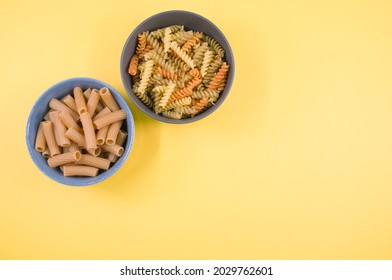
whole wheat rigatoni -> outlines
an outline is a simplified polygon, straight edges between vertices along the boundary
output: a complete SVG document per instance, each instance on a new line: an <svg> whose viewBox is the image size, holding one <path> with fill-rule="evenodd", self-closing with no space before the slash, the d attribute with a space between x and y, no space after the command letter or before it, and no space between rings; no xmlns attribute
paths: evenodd
<svg viewBox="0 0 392 280"><path fill-rule="evenodd" d="M46 142L42 126L42 123L40 123L37 133L35 144L35 150L42 153L45 150L46 146Z"/></svg>
<svg viewBox="0 0 392 280"><path fill-rule="evenodd" d="M80 121L81 119L82 126L84 133L86 143L86 147L89 152L96 149L97 147L95 131L90 114L87 112L83 112L80 116Z"/></svg>
<svg viewBox="0 0 392 280"><path fill-rule="evenodd" d="M79 115L80 115L85 112L87 112L87 108L85 100L82 89L80 87L76 87L75 89L74 87L74 95L77 111Z"/></svg>
<svg viewBox="0 0 392 280"><path fill-rule="evenodd" d="M126 119L126 114L124 110L116 110L118 111L111 112L93 121L94 125L96 129L100 129L105 126L112 124L112 123Z"/></svg>
<svg viewBox="0 0 392 280"><path fill-rule="evenodd" d="M42 123L42 127L46 142L47 143L50 154L50 156L54 156L60 154L60 150L55 138L52 122L50 121L45 121L43 122Z"/></svg>
<svg viewBox="0 0 392 280"><path fill-rule="evenodd" d="M58 111L52 111L54 112L50 112L49 116L51 121L53 124L54 131L57 144L61 147L66 147L70 145L70 140L65 136L66 128L63 122L60 120Z"/></svg>
<svg viewBox="0 0 392 280"><path fill-rule="evenodd" d="M107 87L100 90L88 88L84 90L80 87L75 87L71 93L65 93L64 97L60 100L55 98L50 100L49 105L50 109L44 117L44 120L38 125L34 149L41 153L43 157L47 159L48 166L56 168L66 176L97 176L100 170L108 170L118 157L123 155L124 151L123 145L125 141L127 133L121 129L126 118L126 112L120 108L112 94Z"/></svg>
<svg viewBox="0 0 392 280"><path fill-rule="evenodd" d="M108 88L104 87L105 88L100 89L99 93L100 93L101 98L106 106L112 111L116 111L120 109L119 105L118 105Z"/></svg>

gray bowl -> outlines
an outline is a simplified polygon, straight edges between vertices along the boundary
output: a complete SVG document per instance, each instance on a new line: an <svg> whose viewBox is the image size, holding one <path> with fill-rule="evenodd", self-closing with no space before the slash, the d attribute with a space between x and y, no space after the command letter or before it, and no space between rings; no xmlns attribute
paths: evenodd
<svg viewBox="0 0 392 280"><path fill-rule="evenodd" d="M26 140L28 149L32 159L38 168L46 175L50 178L62 184L72 186L85 186L95 184L108 178L112 175L122 166L129 154L133 143L134 135L134 122L132 114L128 105L119 92L109 85L101 81L89 78L72 78L58 83L45 91L39 98L34 105L28 118L26 132ZM123 125L122 129L126 131L128 135L124 148L124 154L106 171L102 171L95 177L66 177L56 168L52 168L48 166L47 161L41 154L34 149L37 130L41 121L49 109L48 104L51 99L54 98L60 99L69 93L72 93L73 88L78 86L83 89L108 87L121 108L126 112L127 118Z"/></svg>
<svg viewBox="0 0 392 280"><path fill-rule="evenodd" d="M126 91L132 101L136 104L138 108L151 117L160 121L177 124L187 123L197 121L209 115L219 107L223 103L231 88L234 76L234 57L230 46L226 38L216 25L209 20L197 14L186 11L175 10L173 11L167 11L152 16L138 25L128 38L124 46L121 57L120 70L123 84ZM190 30L199 31L215 39L222 47L225 51L225 56L224 58L230 66L225 89L221 92L218 100L215 105L202 113L192 118L177 120L165 117L157 114L151 109L146 106L132 91L132 80L128 72L129 62L135 51L137 44L137 36L144 31L151 31L171 25L184 25L186 30Z"/></svg>

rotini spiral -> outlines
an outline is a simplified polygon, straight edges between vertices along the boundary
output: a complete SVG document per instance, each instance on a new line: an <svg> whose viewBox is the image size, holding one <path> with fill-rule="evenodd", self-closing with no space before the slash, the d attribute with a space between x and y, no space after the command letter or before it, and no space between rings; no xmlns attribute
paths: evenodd
<svg viewBox="0 0 392 280"><path fill-rule="evenodd" d="M180 69L185 72L189 70L190 68L190 66L188 65L183 61L176 55L176 56L171 57L171 59L173 66Z"/></svg>
<svg viewBox="0 0 392 280"><path fill-rule="evenodd" d="M160 93L162 95L165 91L165 86L155 86L152 91L155 93Z"/></svg>
<svg viewBox="0 0 392 280"><path fill-rule="evenodd" d="M211 81L208 86L208 89L212 89L212 90L216 89L220 86L220 82L221 84L222 80L224 80L229 68L225 61L220 68L218 72Z"/></svg>
<svg viewBox="0 0 392 280"><path fill-rule="evenodd" d="M170 72L174 72L175 67L168 61L162 56L158 54L155 50L151 50L151 51L147 53L144 55L145 59L150 59L156 62L157 65Z"/></svg>
<svg viewBox="0 0 392 280"><path fill-rule="evenodd" d="M204 97L198 101L195 105L194 108L196 112L196 114L202 110L206 105L208 102L208 98L206 97Z"/></svg>
<svg viewBox="0 0 392 280"><path fill-rule="evenodd" d="M200 33L195 31L194 36L193 36L186 41L186 42L181 48L183 51L188 52L190 51L191 47L195 46L196 44L200 42L200 39L204 36Z"/></svg>
<svg viewBox="0 0 392 280"><path fill-rule="evenodd" d="M133 85L139 82L140 82L140 75L138 75L138 73L135 75L130 77L132 77L132 83Z"/></svg>
<svg viewBox="0 0 392 280"><path fill-rule="evenodd" d="M140 81L138 81L134 83L132 87L133 92L137 92L140 84Z"/></svg>
<svg viewBox="0 0 392 280"><path fill-rule="evenodd" d="M146 39L147 35L146 37L146 32L142 32L144 33L138 34L138 44L136 50L136 54L139 54L145 49L147 41Z"/></svg>
<svg viewBox="0 0 392 280"><path fill-rule="evenodd" d="M147 38L147 43L151 45L152 46L156 53L160 54L164 53L164 49L158 40L154 37L150 34L147 35L146 40Z"/></svg>
<svg viewBox="0 0 392 280"><path fill-rule="evenodd" d="M138 63L138 57L137 55L133 55L130 61L128 72L129 74L133 76L136 75L137 71Z"/></svg>
<svg viewBox="0 0 392 280"><path fill-rule="evenodd" d="M197 68L192 69L189 73L193 76L191 77L202 79L202 76L200 72Z"/></svg>
<svg viewBox="0 0 392 280"><path fill-rule="evenodd" d="M225 76L219 84L217 88L218 91L222 91L225 87L226 86L227 76Z"/></svg>
<svg viewBox="0 0 392 280"><path fill-rule="evenodd" d="M165 69L163 69L160 67L158 67L157 70L157 72L161 74L163 78L164 77L172 80L177 80L177 74L170 72Z"/></svg>
<svg viewBox="0 0 392 280"><path fill-rule="evenodd" d="M164 37L165 33L165 29L167 28L169 29L171 33L180 32L178 31L183 31L184 27L181 25L173 25L165 28L158 29L150 33L151 35L157 39L162 39Z"/></svg>
<svg viewBox="0 0 392 280"><path fill-rule="evenodd" d="M182 31L184 30L184 26L182 25L172 25L168 27L170 28L172 33L179 32L177 31Z"/></svg>
<svg viewBox="0 0 392 280"><path fill-rule="evenodd" d="M195 65L191 57L190 57L182 50L180 48L177 44L178 43L174 42L175 41L171 42L170 48L173 49L174 52L187 64L193 69Z"/></svg>
<svg viewBox="0 0 392 280"><path fill-rule="evenodd" d="M162 111L160 105L159 107L159 103L165 90L165 87L163 86L158 86L154 87L150 94L152 100L154 104L153 110L154 108L155 113L159 114Z"/></svg>
<svg viewBox="0 0 392 280"><path fill-rule="evenodd" d="M208 85L217 72L218 70L221 66L223 62L222 61L221 57L220 57L217 55L214 60L211 64L207 71L206 75L203 77L203 81L202 81L205 86L209 86Z"/></svg>
<svg viewBox="0 0 392 280"><path fill-rule="evenodd" d="M194 107L188 106L181 106L179 107L178 107L172 110L174 110L174 111L182 114L193 115L197 113L197 112Z"/></svg>
<svg viewBox="0 0 392 280"><path fill-rule="evenodd" d="M139 58L143 59L145 54L152 50L153 48L153 46L149 44L147 44L145 48L139 53Z"/></svg>
<svg viewBox="0 0 392 280"><path fill-rule="evenodd" d="M187 87L191 89L195 88L197 86L201 83L201 79L196 77L197 78L194 78L186 84L186 88Z"/></svg>
<svg viewBox="0 0 392 280"><path fill-rule="evenodd" d="M146 105L150 108L152 108L153 104L152 100L145 94L143 94L137 91L136 94L139 99Z"/></svg>
<svg viewBox="0 0 392 280"><path fill-rule="evenodd" d="M209 50L207 50L204 55L200 72L203 77L207 74L208 67L209 67L213 59L213 52Z"/></svg>
<svg viewBox="0 0 392 280"><path fill-rule="evenodd" d="M142 95L145 94L146 89L150 78L152 74L154 62L153 60L148 60L145 64L145 68L142 74L140 84L137 91L139 93Z"/></svg>
<svg viewBox="0 0 392 280"><path fill-rule="evenodd" d="M159 102L158 104L160 107L164 107L166 106L175 87L175 85L176 84L172 83L167 86L164 87L164 91L162 97Z"/></svg>
<svg viewBox="0 0 392 280"><path fill-rule="evenodd" d="M165 111L176 108L182 106L188 105L190 104L192 99L188 96L171 102L166 104L166 106L161 109L164 111Z"/></svg>
<svg viewBox="0 0 392 280"><path fill-rule="evenodd" d="M182 88L172 93L172 94L169 99L171 102L176 100L181 99L188 96L192 95L192 89L188 87L184 87L186 88Z"/></svg>
<svg viewBox="0 0 392 280"><path fill-rule="evenodd" d="M193 36L193 32L191 31L179 31L172 34L172 40L177 42L179 45L183 45L187 40Z"/></svg>
<svg viewBox="0 0 392 280"><path fill-rule="evenodd" d="M219 96L219 90L201 89L203 90L198 90L193 92L192 95L193 98L200 99L204 97L211 98L213 98L212 97L217 99Z"/></svg>
<svg viewBox="0 0 392 280"><path fill-rule="evenodd" d="M173 111L174 110L169 110L167 111L163 111L162 114L163 116L174 119L181 119L181 113Z"/></svg>
<svg viewBox="0 0 392 280"><path fill-rule="evenodd" d="M223 49L217 41L211 37L206 35L204 35L204 39L214 51L215 52L221 57L224 57L224 51Z"/></svg>
<svg viewBox="0 0 392 280"><path fill-rule="evenodd" d="M164 51L165 53L169 50L171 41L172 41L172 30L168 27L164 29L164 38L163 36Z"/></svg>
<svg viewBox="0 0 392 280"><path fill-rule="evenodd" d="M157 71L153 72L153 73L150 79L150 81L151 83L157 86L160 85L165 85L162 82L163 78L162 74Z"/></svg>
<svg viewBox="0 0 392 280"><path fill-rule="evenodd" d="M195 49L195 52L193 58L194 62L197 67L201 67L201 66L205 52L208 50L208 44L207 42L203 42L199 47Z"/></svg>

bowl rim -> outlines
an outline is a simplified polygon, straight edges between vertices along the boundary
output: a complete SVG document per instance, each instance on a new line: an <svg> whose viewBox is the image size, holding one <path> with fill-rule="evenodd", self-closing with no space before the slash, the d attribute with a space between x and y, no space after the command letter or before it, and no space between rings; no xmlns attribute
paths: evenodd
<svg viewBox="0 0 392 280"><path fill-rule="evenodd" d="M51 86L41 93L31 109L27 121L25 138L27 147L31 158L40 171L52 180L63 185L75 187L81 187L93 185L103 181L112 176L125 162L133 146L135 134L135 125L133 116L130 108L125 99L115 88L100 80L87 77L75 77L73 78L65 79ZM90 82L102 84L102 87L108 87L113 94L115 99L121 99L121 102L125 104L127 108L120 107L125 110L127 116L128 130L128 135L126 143L127 147L124 151L124 153L117 162L119 164L114 164L107 170L95 177L81 177L85 180L77 182L78 177L63 177L64 179L59 179L54 177L48 173L46 168L38 161L38 156L42 157L42 155L35 150L34 145L30 139L30 129L32 125L32 119L35 111L42 106L42 101L46 96L59 87L61 87L65 84L72 82ZM66 178L72 178L77 180L68 180Z"/></svg>
<svg viewBox="0 0 392 280"><path fill-rule="evenodd" d="M182 124L191 123L203 119L211 114L218 109L227 97L231 89L234 80L235 66L234 54L228 40L221 30L209 19L197 13L184 10L169 10L157 13L150 16L137 25L129 35L123 47L120 59L120 72L123 85L127 94L132 101L143 113L156 120L172 124ZM124 61L125 52L126 48L131 41L131 38L135 36L137 30L149 21L160 16L171 13L175 14L178 13L182 13L198 17L210 24L221 36L227 45L225 52L230 54L232 61L230 68L226 85L221 95L214 106L194 117L178 120L165 117L155 113L142 102L133 92L132 88L128 89L125 82L129 75L127 71L123 71L125 68L125 62L128 66L128 62ZM136 53L134 50L132 54Z"/></svg>

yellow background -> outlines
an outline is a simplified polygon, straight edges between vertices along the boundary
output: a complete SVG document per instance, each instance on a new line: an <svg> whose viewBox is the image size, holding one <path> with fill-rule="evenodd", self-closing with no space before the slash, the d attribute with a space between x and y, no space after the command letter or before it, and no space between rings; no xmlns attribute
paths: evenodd
<svg viewBox="0 0 392 280"><path fill-rule="evenodd" d="M392 251L392 1L312 1L120 1L7 1L1 1L0 18L1 135L0 234L0 259L392 259ZM30 159L25 143L25 126L31 107L42 92L52 85L67 78L85 76L103 80L116 88L126 97L119 73L120 53L129 33L144 19L156 13L172 9L186 9L211 19L226 35L233 49L236 65L235 81L227 99L219 109L208 118L188 125L171 125L154 121L130 103L136 125L136 137L130 156L121 169L107 181L91 187L77 188L60 185L44 176Z"/></svg>

